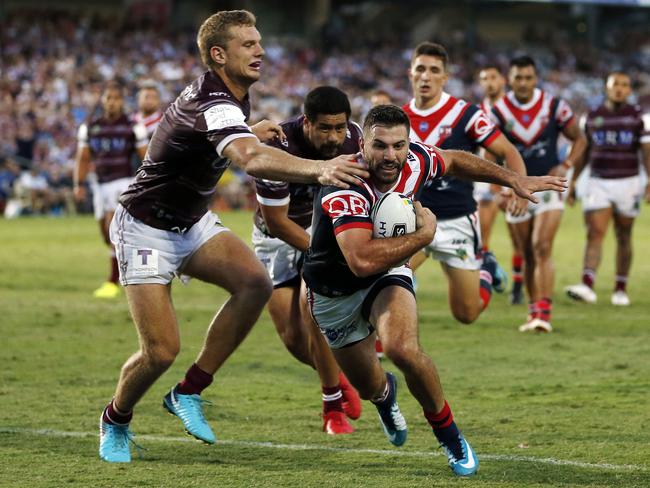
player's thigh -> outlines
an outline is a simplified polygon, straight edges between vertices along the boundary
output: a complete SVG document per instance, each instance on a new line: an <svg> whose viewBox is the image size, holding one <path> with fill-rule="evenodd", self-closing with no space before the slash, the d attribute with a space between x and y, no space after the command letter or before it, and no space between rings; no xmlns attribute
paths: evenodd
<svg viewBox="0 0 650 488"><path fill-rule="evenodd" d="M184 274L221 287L232 293L236 292L245 288L264 288L270 294L271 284L265 269L248 246L238 237L230 231L223 231L214 236L207 241L190 257L183 270Z"/></svg>
<svg viewBox="0 0 650 488"><path fill-rule="evenodd" d="M613 209L610 205L610 207L603 208L596 210L587 211L584 213L584 217L587 228L588 236L590 238L601 238L605 235L613 214Z"/></svg>
<svg viewBox="0 0 650 488"><path fill-rule="evenodd" d="M142 348L145 352L149 350L160 349L175 356L180 346L180 339L177 321L170 294L171 289L170 285L154 284L135 284L126 286L125 290L131 315L136 326Z"/></svg>
<svg viewBox="0 0 650 488"><path fill-rule="evenodd" d="M443 263L440 264L447 277L448 281L449 302L453 310L471 310L480 306L480 294L479 271L455 268Z"/></svg>
<svg viewBox="0 0 650 488"><path fill-rule="evenodd" d="M533 220L532 245L535 250L550 254L554 240L560 225L563 212L562 210L550 210L536 215Z"/></svg>
<svg viewBox="0 0 650 488"><path fill-rule="evenodd" d="M417 307L415 297L412 291L402 286L387 286L378 293L371 306L369 318L370 323L375 327L385 349L396 345L410 347L415 347L418 343L418 328Z"/></svg>

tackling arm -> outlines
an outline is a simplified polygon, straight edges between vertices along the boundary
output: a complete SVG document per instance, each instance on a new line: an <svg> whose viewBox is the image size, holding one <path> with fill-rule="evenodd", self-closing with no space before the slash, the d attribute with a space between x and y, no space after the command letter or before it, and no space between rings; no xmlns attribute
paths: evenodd
<svg viewBox="0 0 650 488"><path fill-rule="evenodd" d="M307 231L293 221L288 216L288 205L276 206L272 206L260 204L260 210L270 233L275 237L280 239L295 248L305 253L309 247L310 237Z"/></svg>
<svg viewBox="0 0 650 488"><path fill-rule="evenodd" d="M369 177L365 165L357 162L355 155L342 155L327 161L316 161L295 157L281 150L260 143L257 138L243 137L234 140L227 144L222 153L226 157L240 166L249 174L256 177L278 181L283 181L301 183L319 183L323 185L333 185L343 188L349 188L349 184L357 182L357 177Z"/></svg>

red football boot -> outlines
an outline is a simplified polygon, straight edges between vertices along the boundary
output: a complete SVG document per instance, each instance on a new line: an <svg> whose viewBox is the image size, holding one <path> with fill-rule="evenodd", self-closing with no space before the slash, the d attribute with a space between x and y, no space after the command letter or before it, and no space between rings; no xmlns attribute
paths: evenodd
<svg viewBox="0 0 650 488"><path fill-rule="evenodd" d="M345 413L351 420L356 420L360 417L362 409L360 396L357 391L349 382L343 373L341 372L339 376L339 383L342 395L342 406Z"/></svg>
<svg viewBox="0 0 650 488"><path fill-rule="evenodd" d="M323 414L323 431L331 435L348 434L354 432L354 428L350 425L344 412L338 411L332 411Z"/></svg>

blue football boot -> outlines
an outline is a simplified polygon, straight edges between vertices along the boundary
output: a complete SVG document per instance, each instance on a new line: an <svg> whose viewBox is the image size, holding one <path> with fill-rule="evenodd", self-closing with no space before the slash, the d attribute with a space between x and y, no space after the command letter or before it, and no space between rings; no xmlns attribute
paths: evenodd
<svg viewBox="0 0 650 488"><path fill-rule="evenodd" d="M478 471L479 465L479 461L471 447L464 438L462 434L459 435L460 449L463 457L457 458L449 447L441 443L441 446L448 458L448 463L451 469L457 476L466 477L474 475Z"/></svg>
<svg viewBox="0 0 650 488"><path fill-rule="evenodd" d="M202 406L203 403L211 403L201 399L200 395L196 394L181 394L176 392L176 386L163 398L163 407L170 413L180 418L187 432L199 440L209 444L213 444L217 441L215 435L204 417Z"/></svg>
<svg viewBox="0 0 650 488"><path fill-rule="evenodd" d="M379 416L382 427L388 439L393 445L398 446L403 445L407 438L407 427L406 422L401 412L397 403L397 384L395 376L391 373L386 373L389 390L388 398L379 404L375 403Z"/></svg>

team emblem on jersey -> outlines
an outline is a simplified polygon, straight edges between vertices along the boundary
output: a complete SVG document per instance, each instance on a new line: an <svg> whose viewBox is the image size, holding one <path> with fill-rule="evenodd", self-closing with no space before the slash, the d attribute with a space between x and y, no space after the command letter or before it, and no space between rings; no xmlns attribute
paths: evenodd
<svg viewBox="0 0 650 488"><path fill-rule="evenodd" d="M419 125L419 131L422 132L426 132L429 128L429 123L425 121L421 121Z"/></svg>
<svg viewBox="0 0 650 488"><path fill-rule="evenodd" d="M101 126L99 125L93 125L90 129L90 133L94 135L95 134L99 134L97 133L101 132Z"/></svg>
<svg viewBox="0 0 650 488"><path fill-rule="evenodd" d="M528 123L531 121L530 116L527 114L523 114L522 117L522 121L527 124Z"/></svg>
<svg viewBox="0 0 650 488"><path fill-rule="evenodd" d="M440 126L438 130L439 139L440 138L446 138L450 136L451 136L453 129L451 126Z"/></svg>
<svg viewBox="0 0 650 488"><path fill-rule="evenodd" d="M474 130L477 136L482 137L489 133L494 127L494 123L489 119L487 115L481 113L474 124Z"/></svg>
<svg viewBox="0 0 650 488"><path fill-rule="evenodd" d="M197 96L197 93L192 85L188 85L181 93L180 96L186 100L187 101L191 100Z"/></svg>
<svg viewBox="0 0 650 488"><path fill-rule="evenodd" d="M603 125L604 123L604 118L601 116L594 118L594 125L597 127L599 127Z"/></svg>

